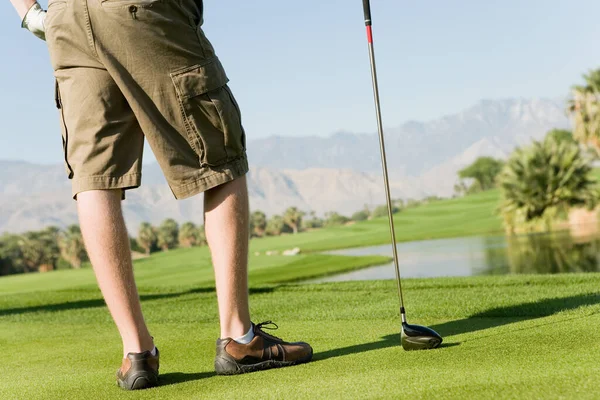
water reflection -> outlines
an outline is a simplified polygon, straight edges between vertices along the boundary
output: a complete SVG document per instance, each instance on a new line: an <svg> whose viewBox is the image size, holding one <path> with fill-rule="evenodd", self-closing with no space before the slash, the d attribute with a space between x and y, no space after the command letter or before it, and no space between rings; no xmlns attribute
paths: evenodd
<svg viewBox="0 0 600 400"><path fill-rule="evenodd" d="M600 236L574 238L567 231L549 234L533 234L508 237L504 236L488 236L422 241L397 244L403 277L427 277L489 275L524 274L547 274L600 271L599 262ZM394 267L392 263L384 265L310 281L321 282L357 280L395 279ZM359 256L364 255L385 255L391 257L391 245L333 251L328 254Z"/></svg>
<svg viewBox="0 0 600 400"><path fill-rule="evenodd" d="M480 272L487 275L494 274L548 274L582 272L599 272L599 262L598 253L600 241L599 237L574 238L567 232L550 234L534 234L506 238L506 245L504 249L488 247L486 253L486 267Z"/></svg>

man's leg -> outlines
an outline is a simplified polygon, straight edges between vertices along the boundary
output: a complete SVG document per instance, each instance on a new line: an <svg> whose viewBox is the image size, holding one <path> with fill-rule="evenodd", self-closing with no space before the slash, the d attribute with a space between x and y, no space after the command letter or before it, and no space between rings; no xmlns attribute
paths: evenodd
<svg viewBox="0 0 600 400"><path fill-rule="evenodd" d="M222 338L234 338L243 336L250 329L251 325L248 301L248 276L249 205L246 178L242 177L205 192L205 225L206 237L210 248L215 274Z"/></svg>
<svg viewBox="0 0 600 400"><path fill-rule="evenodd" d="M81 229L87 251L93 267L98 283L108 307L120 333L123 343L124 355L130 352L137 353L149 350L153 350L154 346L142 314L139 297L134 279L128 233L125 226L121 208L121 190L96 190L79 193L77 197L77 204Z"/></svg>
<svg viewBox="0 0 600 400"><path fill-rule="evenodd" d="M216 374L227 375L249 372L276 367L282 367L307 362L312 359L313 350L309 344L302 342L289 343L267 334L261 329L265 324L252 325L249 314L248 297L248 274L249 209L246 177L242 177L205 192L205 226L207 239L210 247L215 274L221 327L221 337L217 342L217 353L215 359Z"/></svg>

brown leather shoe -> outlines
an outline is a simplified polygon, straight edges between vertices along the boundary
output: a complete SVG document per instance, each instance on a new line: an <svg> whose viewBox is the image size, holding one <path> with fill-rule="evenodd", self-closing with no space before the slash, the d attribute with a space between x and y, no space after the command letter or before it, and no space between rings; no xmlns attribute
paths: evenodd
<svg viewBox="0 0 600 400"><path fill-rule="evenodd" d="M239 374L274 368L289 366L307 362L312 359L313 350L309 344L302 342L289 343L266 333L261 328L277 329L277 325L269 321L253 326L255 337L248 345L240 344L229 338L217 340L215 364L216 373L220 375L228 375ZM274 328L267 327L274 326Z"/></svg>
<svg viewBox="0 0 600 400"><path fill-rule="evenodd" d="M120 387L126 390L136 390L154 387L158 385L159 357L159 352L156 348L156 356L152 356L151 352L147 351L140 353L128 353L124 359L121 367L117 372L117 382Z"/></svg>

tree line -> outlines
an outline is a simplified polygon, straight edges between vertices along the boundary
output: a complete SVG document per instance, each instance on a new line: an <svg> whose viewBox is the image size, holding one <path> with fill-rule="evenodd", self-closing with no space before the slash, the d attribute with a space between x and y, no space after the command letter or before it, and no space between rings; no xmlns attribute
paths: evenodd
<svg viewBox="0 0 600 400"><path fill-rule="evenodd" d="M39 231L33 231L20 234L5 234L0 237L0 276L5 275L34 272L44 272L59 269L80 269L88 259L79 225L71 225L64 229L49 227ZM250 214L249 238L258 238L291 234L327 227L337 226L387 216L387 205L381 205L372 209L366 206L348 217L337 212L328 212L321 218L313 211L307 213L291 206L283 213L268 217L263 211L257 210ZM203 225L187 222L180 225L173 219L167 219L157 226L144 221L139 227L137 237L130 237L130 246L132 251L148 255L155 252L181 248L201 247L207 244ZM423 203L438 200L437 196L421 200L393 200L393 212L396 213L405 208L415 207Z"/></svg>
<svg viewBox="0 0 600 400"><path fill-rule="evenodd" d="M5 234L0 237L0 275L5 275L39 271L43 272L63 268L80 268L87 259L87 255L79 226L72 225L63 230L56 227L49 227L39 231L27 232L19 235L11 234Z"/></svg>

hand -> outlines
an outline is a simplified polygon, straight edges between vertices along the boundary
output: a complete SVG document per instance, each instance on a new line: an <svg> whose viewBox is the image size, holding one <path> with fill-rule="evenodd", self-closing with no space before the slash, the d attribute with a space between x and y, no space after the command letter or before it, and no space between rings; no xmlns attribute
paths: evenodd
<svg viewBox="0 0 600 400"><path fill-rule="evenodd" d="M44 21L46 17L46 11L42 9L39 3L36 2L29 10L25 16L22 22L22 27L28 30L40 39L45 40L45 28Z"/></svg>

